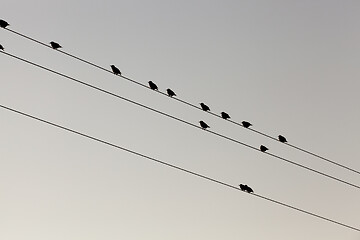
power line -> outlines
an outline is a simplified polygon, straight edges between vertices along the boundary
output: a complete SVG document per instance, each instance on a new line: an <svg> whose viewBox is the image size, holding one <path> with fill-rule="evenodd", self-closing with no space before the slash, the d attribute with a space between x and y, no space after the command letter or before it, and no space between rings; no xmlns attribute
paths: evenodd
<svg viewBox="0 0 360 240"><path fill-rule="evenodd" d="M327 162L355 173L360 174L360 171L349 167L314 153L286 142L285 144L288 146L320 159ZM59 49L55 49L59 52L66 55L92 66L112 74L114 73L108 69L102 67L89 61L88 61ZM242 124L237 122L230 119L226 120L231 123L244 128L258 134L279 142L280 141L276 138L260 131L256 130L252 128L245 128ZM35 42L46 47L53 48L47 44L30 37L8 28L4 28L7 30L15 34ZM181 99L177 97L173 97L173 99L187 105L202 111L202 109L198 106ZM150 88L148 86L130 78L120 75L116 75L131 82L146 88ZM205 111L208 113L219 118L223 118L221 117L222 116L210 111ZM160 91L155 91L158 93L167 96L167 94Z"/></svg>
<svg viewBox="0 0 360 240"><path fill-rule="evenodd" d="M211 182L216 183L229 188L234 189L239 191L240 189L237 187L219 180L212 178L178 166L160 160L135 151L109 142L86 134L63 126L31 115L0 104L0 107L4 109L21 115L41 122L52 126L66 131L104 144L127 152L141 157L166 166L198 177L207 180ZM257 197L277 204L303 213L326 221L360 232L360 228L354 227L322 216L290 205L267 197L258 194L253 193L250 194Z"/></svg>
<svg viewBox="0 0 360 240"><path fill-rule="evenodd" d="M35 63L16 56L6 52L0 52L2 53L42 69L63 77L78 83L107 94L131 103L162 115L178 121L196 128L203 129L199 126L194 124L156 109L150 107L111 92L87 83L56 71L45 67ZM296 166L318 174L350 186L360 189L360 186L341 179L322 172L290 160L276 155L268 152L263 152L263 153L288 163L292 164ZM216 132L210 130L206 130L207 132L230 141L239 144L257 151L261 151L257 148L252 146L232 138L226 136Z"/></svg>

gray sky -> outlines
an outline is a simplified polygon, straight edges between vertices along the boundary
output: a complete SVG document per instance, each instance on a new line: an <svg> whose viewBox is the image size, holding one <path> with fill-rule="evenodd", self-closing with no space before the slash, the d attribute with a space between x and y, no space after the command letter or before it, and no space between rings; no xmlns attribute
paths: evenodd
<svg viewBox="0 0 360 240"><path fill-rule="evenodd" d="M113 63L127 76L146 84L151 79L163 91L171 87L180 98L195 104L205 102L216 113L227 111L234 121L250 120L256 129L276 137L281 133L293 144L359 170L360 120L359 99L360 79L360 1L309 0L301 1L121 1L22 1L2 2L0 18L8 21L12 29L45 42L56 41L68 52L107 68ZM25 240L172 239L254 239L294 239L360 240L360 233L273 204L249 195L223 187L92 141L28 119L0 109L0 239ZM280 161L245 147L225 140L131 104L87 88L4 55L0 55L1 73L0 103L69 127L145 154L231 184L247 183L257 193L360 228L360 191ZM360 176L341 169L202 112L157 94L0 29L0 42L7 52L30 60L196 124L200 120L207 122L213 130L257 147L264 143L272 153L360 185Z"/></svg>

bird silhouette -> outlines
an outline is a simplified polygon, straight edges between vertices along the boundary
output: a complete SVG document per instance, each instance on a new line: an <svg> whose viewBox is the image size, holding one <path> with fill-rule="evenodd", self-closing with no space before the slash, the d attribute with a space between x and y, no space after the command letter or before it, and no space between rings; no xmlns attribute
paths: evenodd
<svg viewBox="0 0 360 240"><path fill-rule="evenodd" d="M211 128L203 121L199 121L201 128L205 130L207 128Z"/></svg>
<svg viewBox="0 0 360 240"><path fill-rule="evenodd" d="M114 65L110 65L110 66L112 70L115 75L121 75L121 71Z"/></svg>
<svg viewBox="0 0 360 240"><path fill-rule="evenodd" d="M251 193L253 192L252 188L247 185L239 184L241 185L239 185L241 190L246 192Z"/></svg>
<svg viewBox="0 0 360 240"><path fill-rule="evenodd" d="M0 43L0 50L3 50L4 52L4 48Z"/></svg>
<svg viewBox="0 0 360 240"><path fill-rule="evenodd" d="M167 94L171 97L176 96L176 95L172 90L168 88L167 90Z"/></svg>
<svg viewBox="0 0 360 240"><path fill-rule="evenodd" d="M248 127L252 126L252 124L246 121L242 121L242 125L246 128L250 128Z"/></svg>
<svg viewBox="0 0 360 240"><path fill-rule="evenodd" d="M202 110L206 111L210 111L210 108L206 105L204 103L200 103L200 107L201 105Z"/></svg>
<svg viewBox="0 0 360 240"><path fill-rule="evenodd" d="M151 81L147 82L149 83L149 87L153 90L158 90L158 88L156 84Z"/></svg>
<svg viewBox="0 0 360 240"><path fill-rule="evenodd" d="M279 134L278 138L280 142L285 143L287 142L286 138L284 136L280 135Z"/></svg>
<svg viewBox="0 0 360 240"><path fill-rule="evenodd" d="M221 112L221 117L224 119L230 119L230 116L225 112Z"/></svg>
<svg viewBox="0 0 360 240"><path fill-rule="evenodd" d="M268 150L268 148L262 145L261 144L260 149L263 153L264 152Z"/></svg>
<svg viewBox="0 0 360 240"><path fill-rule="evenodd" d="M8 26L10 25L5 21L3 20L0 20L0 27L5 28Z"/></svg>
<svg viewBox="0 0 360 240"><path fill-rule="evenodd" d="M52 41L53 42L50 42L51 47L54 49L62 48L62 46L61 45L57 43Z"/></svg>

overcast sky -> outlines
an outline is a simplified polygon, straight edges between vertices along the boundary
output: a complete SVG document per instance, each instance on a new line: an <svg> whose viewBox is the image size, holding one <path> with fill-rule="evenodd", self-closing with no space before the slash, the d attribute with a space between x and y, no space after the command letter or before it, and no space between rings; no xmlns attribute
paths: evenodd
<svg viewBox="0 0 360 240"><path fill-rule="evenodd" d="M205 102L214 113L228 112L234 121L250 121L255 129L275 137L282 133L290 143L360 171L360 106L360 2L356 0L325 0L189 1L142 0L98 1L73 0L55 1L18 1L1 2L0 18L12 24L9 28L47 43L54 41L60 43L65 51L109 69L111 64L116 65L124 75L145 84L152 79L162 92L171 87L179 98L195 104ZM224 239L258 239L294 240L313 239L340 240L360 240L360 233L280 206L245 193L227 188L90 140L4 110L0 108L0 240L89 240L112 239L143 240ZM360 190L320 176L262 153L221 138L121 100L88 88L5 55L0 54L0 104L25 112L236 186L241 183L248 184L259 194L355 227L360 228ZM166 97L95 68L4 30L0 28L0 43L7 52L32 61L193 123L203 120L215 131L258 148L263 143L270 152L360 186L360 175L340 168Z"/></svg>

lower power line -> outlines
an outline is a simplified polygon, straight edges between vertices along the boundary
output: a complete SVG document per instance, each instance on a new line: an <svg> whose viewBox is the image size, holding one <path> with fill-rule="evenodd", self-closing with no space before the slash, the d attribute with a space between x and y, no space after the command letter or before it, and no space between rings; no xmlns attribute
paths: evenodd
<svg viewBox="0 0 360 240"><path fill-rule="evenodd" d="M232 185L224 182L195 172L160 160L135 151L109 142L86 134L63 126L40 118L34 116L11 108L4 105L0 105L0 107L4 109L41 122L77 135L96 141L115 148L141 157L166 166L198 177L209 181L213 183L216 183L229 188L240 191L238 187ZM279 201L257 194L253 193L251 195L271 202L303 213L341 226L356 231L360 232L360 228L354 227L326 217L301 209Z"/></svg>

